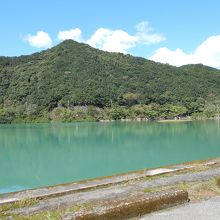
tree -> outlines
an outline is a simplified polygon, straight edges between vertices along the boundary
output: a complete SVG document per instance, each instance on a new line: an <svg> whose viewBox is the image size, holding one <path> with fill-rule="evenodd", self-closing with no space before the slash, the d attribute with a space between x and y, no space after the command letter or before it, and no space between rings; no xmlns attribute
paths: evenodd
<svg viewBox="0 0 220 220"><path fill-rule="evenodd" d="M122 95L123 99L122 101L124 105L131 106L137 104L138 102L139 97L138 94L129 92Z"/></svg>

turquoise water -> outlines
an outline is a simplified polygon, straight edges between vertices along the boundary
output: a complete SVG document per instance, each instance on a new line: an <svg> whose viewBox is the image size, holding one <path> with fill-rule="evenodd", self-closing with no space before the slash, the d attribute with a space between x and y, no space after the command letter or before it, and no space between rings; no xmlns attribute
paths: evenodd
<svg viewBox="0 0 220 220"><path fill-rule="evenodd" d="M39 124L26 124L0 125L0 193L39 187L68 182L120 173L147 168L151 168L166 165L201 159L211 158L220 156L220 121L207 121L205 122L158 123L123 122L101 123L61 123Z"/></svg>

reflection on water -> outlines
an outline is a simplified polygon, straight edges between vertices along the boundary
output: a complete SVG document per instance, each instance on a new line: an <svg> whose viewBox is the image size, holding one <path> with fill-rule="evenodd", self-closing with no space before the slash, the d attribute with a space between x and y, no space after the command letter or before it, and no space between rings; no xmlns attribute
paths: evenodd
<svg viewBox="0 0 220 220"><path fill-rule="evenodd" d="M19 190L25 188L30 188L43 186L108 175L146 168L149 168L199 159L203 159L220 156L220 126L219 121L209 121L205 122L163 123L137 123L133 122L125 123L116 122L112 123L63 123L0 125L0 192L13 191Z"/></svg>

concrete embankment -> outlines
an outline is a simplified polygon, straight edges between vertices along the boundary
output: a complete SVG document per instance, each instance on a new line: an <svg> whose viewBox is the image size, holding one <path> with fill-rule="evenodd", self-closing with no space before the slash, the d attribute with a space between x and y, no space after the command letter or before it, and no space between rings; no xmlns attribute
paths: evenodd
<svg viewBox="0 0 220 220"><path fill-rule="evenodd" d="M156 210L178 205L189 201L189 199L194 200L203 187L203 184L208 184L205 186L206 192L209 185L212 190L212 197L218 193L218 186L215 178L220 177L220 159L212 159L214 160L196 162L171 166L157 169L139 171L126 174L83 181L40 189L30 190L15 193L5 194L0 196L0 219L48 219L48 215L52 219L125 219L146 214Z"/></svg>

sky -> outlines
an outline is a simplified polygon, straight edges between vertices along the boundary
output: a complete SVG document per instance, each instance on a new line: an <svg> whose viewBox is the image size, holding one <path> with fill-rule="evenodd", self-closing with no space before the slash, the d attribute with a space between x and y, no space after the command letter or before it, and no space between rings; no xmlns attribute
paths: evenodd
<svg viewBox="0 0 220 220"><path fill-rule="evenodd" d="M16 56L30 54L52 47L67 39L71 39L88 44L93 47L110 52L119 52L139 56L159 62L168 63L172 65L179 66L191 63L200 63L220 69L220 0L34 0L6 0L1 2L0 13L0 56Z"/></svg>

